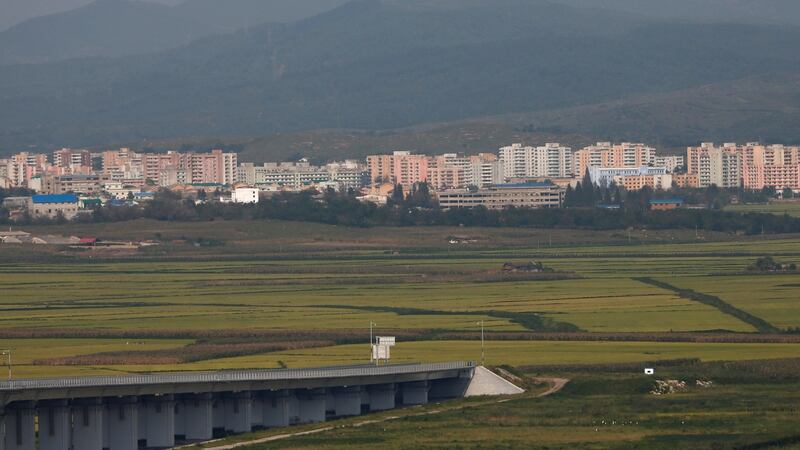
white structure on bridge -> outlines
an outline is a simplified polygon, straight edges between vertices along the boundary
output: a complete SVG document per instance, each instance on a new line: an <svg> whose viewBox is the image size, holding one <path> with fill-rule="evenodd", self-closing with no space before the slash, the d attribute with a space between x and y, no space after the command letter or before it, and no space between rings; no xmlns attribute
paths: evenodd
<svg viewBox="0 0 800 450"><path fill-rule="evenodd" d="M426 404L430 398L444 399L460 397L465 394L475 372L474 363L458 363L344 367L338 368L243 371L163 375L73 378L46 380L18 380L0 383L0 450L135 450L142 446L149 448L171 448L178 442L203 441L228 434L249 432L254 429L322 422L329 418L359 415L366 412L387 410L398 406Z"/></svg>

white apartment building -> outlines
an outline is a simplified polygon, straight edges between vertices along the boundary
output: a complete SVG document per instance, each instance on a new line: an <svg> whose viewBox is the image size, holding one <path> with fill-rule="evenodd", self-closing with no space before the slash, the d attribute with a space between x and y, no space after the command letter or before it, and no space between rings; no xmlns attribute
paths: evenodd
<svg viewBox="0 0 800 450"><path fill-rule="evenodd" d="M514 144L499 149L499 157L503 164L504 175L506 179L515 178L523 178L546 177L560 178L572 176L573 172L573 156L570 148L557 143L548 143L543 146L536 147Z"/></svg>
<svg viewBox="0 0 800 450"><path fill-rule="evenodd" d="M586 147L576 152L573 156L573 169L576 175L583 176L590 167L608 167L612 168L627 167L642 167L655 165L656 149L648 146L642 143L629 143L613 144L610 142L598 142L597 144Z"/></svg>
<svg viewBox="0 0 800 450"><path fill-rule="evenodd" d="M656 167L664 167L669 173L673 173L679 168L684 167L685 163L685 158L682 156L656 156L653 165Z"/></svg>
<svg viewBox="0 0 800 450"><path fill-rule="evenodd" d="M255 204L259 202L259 189L255 188L235 188L232 193L232 202L242 204Z"/></svg>
<svg viewBox="0 0 800 450"><path fill-rule="evenodd" d="M242 163L239 167L238 177L240 182L253 186L263 187L272 186L283 187L291 189L303 189L310 186L331 183L343 188L358 188L364 185L368 174L360 163L353 161L337 162L328 164L324 166L311 166L306 159L295 163L266 163L260 166L250 163Z"/></svg>
<svg viewBox="0 0 800 450"><path fill-rule="evenodd" d="M737 188L741 186L743 175L743 156L734 143L728 143L719 148L712 143L703 143L700 147L689 148L687 152L687 165L688 173L698 175L698 187L705 188L714 185L723 188Z"/></svg>

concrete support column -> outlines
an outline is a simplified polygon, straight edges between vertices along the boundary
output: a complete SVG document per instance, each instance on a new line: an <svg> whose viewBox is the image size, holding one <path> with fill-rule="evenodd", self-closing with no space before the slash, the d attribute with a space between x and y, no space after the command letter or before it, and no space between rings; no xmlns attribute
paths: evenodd
<svg viewBox="0 0 800 450"><path fill-rule="evenodd" d="M5 450L35 450L36 445L35 426L35 411L33 402L18 402L10 404L6 408L6 425Z"/></svg>
<svg viewBox="0 0 800 450"><path fill-rule="evenodd" d="M226 431L234 433L246 433L251 431L252 421L251 410L252 402L251 391L235 393L225 397L224 404L225 408L224 412L225 416L225 427Z"/></svg>
<svg viewBox="0 0 800 450"><path fill-rule="evenodd" d="M259 393L253 393L251 401L251 428L254 429L263 428L263 421L264 399L263 395Z"/></svg>
<svg viewBox="0 0 800 450"><path fill-rule="evenodd" d="M71 409L72 410L73 422L72 442L74 450L102 450L104 444L103 440L104 434L104 406L101 398L87 398L73 401Z"/></svg>
<svg viewBox="0 0 800 450"><path fill-rule="evenodd" d="M139 406L137 397L133 396L128 397L112 398L106 399L106 405L104 418L107 426L108 434L108 448L115 450L138 450L139 412Z"/></svg>
<svg viewBox="0 0 800 450"><path fill-rule="evenodd" d="M395 408L395 402L396 386L393 384L385 384L381 385L368 386L369 402L370 411L382 411Z"/></svg>
<svg viewBox="0 0 800 450"><path fill-rule="evenodd" d="M146 397L142 408L145 412L144 418L145 422L145 433L142 437L146 440L147 448L170 448L174 446L175 442L175 403L173 395L163 395L161 396Z"/></svg>
<svg viewBox="0 0 800 450"><path fill-rule="evenodd" d="M174 408L174 421L175 433L176 439L186 439L185 422L185 400L181 399L176 400Z"/></svg>
<svg viewBox="0 0 800 450"><path fill-rule="evenodd" d="M334 413L336 417L357 416L361 414L361 386L353 386L351 387L347 387L337 388L333 390L334 402Z"/></svg>
<svg viewBox="0 0 800 450"><path fill-rule="evenodd" d="M429 398L444 399L460 398L464 396L471 379L470 377L459 377L457 378L436 380L431 383L431 387L429 391Z"/></svg>
<svg viewBox="0 0 800 450"><path fill-rule="evenodd" d="M422 405L428 403L428 399L429 383L426 381L422 381L418 382L401 383L402 400L404 405Z"/></svg>
<svg viewBox="0 0 800 450"><path fill-rule="evenodd" d="M72 424L71 411L67 400L55 400L41 403L38 409L40 450L69 450L71 447L71 438Z"/></svg>
<svg viewBox="0 0 800 450"><path fill-rule="evenodd" d="M4 408L0 405L0 450L5 450L5 445L6 429L5 425L6 421L5 412Z"/></svg>
<svg viewBox="0 0 800 450"><path fill-rule="evenodd" d="M262 421L261 425L265 427L285 427L290 425L290 399L291 395L288 390L281 390L277 391L264 392L262 406L263 406L262 415Z"/></svg>
<svg viewBox="0 0 800 450"><path fill-rule="evenodd" d="M213 436L213 429L212 396L209 392L208 394L197 394L184 397L182 403L182 408L179 415L182 416L185 435L187 440L210 440Z"/></svg>
<svg viewBox="0 0 800 450"><path fill-rule="evenodd" d="M299 423L315 423L324 422L326 418L325 410L326 410L326 389L309 389L296 391L298 402L298 409Z"/></svg>

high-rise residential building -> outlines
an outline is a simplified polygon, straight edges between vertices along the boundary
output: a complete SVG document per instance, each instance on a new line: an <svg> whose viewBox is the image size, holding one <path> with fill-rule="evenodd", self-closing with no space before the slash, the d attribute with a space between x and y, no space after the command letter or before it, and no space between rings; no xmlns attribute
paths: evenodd
<svg viewBox="0 0 800 450"><path fill-rule="evenodd" d="M650 166L654 165L656 157L656 149L641 143L629 143L613 144L609 142L598 142L597 144L583 148L575 153L573 159L573 165L574 171L577 176L583 176L588 168L595 167L606 168L639 167Z"/></svg>
<svg viewBox="0 0 800 450"><path fill-rule="evenodd" d="M68 148L64 148L53 153L53 165L60 168L69 169L77 167L92 167L92 156L90 151L86 150L77 150Z"/></svg>
<svg viewBox="0 0 800 450"><path fill-rule="evenodd" d="M543 146L536 147L514 144L499 149L499 157L503 164L505 178L536 178L546 177L561 178L571 176L573 172L573 156L570 148L557 143L548 143Z"/></svg>
<svg viewBox="0 0 800 450"><path fill-rule="evenodd" d="M391 155L373 155L368 157L367 161L370 173L370 178L372 183L386 183L399 184L407 186L427 181L430 158L425 155L414 155L407 151L396 151Z"/></svg>
<svg viewBox="0 0 800 450"><path fill-rule="evenodd" d="M673 173L679 169L685 168L685 157L677 155L673 155L669 156L656 156L654 160L653 166L658 167L664 167L669 173Z"/></svg>
<svg viewBox="0 0 800 450"><path fill-rule="evenodd" d="M713 185L723 188L733 188L742 186L743 169L743 152L736 144L728 143L719 148L712 143L704 143L699 147L691 147L687 149L687 173L698 175L698 187L703 188Z"/></svg>
<svg viewBox="0 0 800 450"><path fill-rule="evenodd" d="M646 167L621 167L617 168L601 167L591 167L588 169L591 180L596 185L603 187L608 187L613 184L623 187L628 190L638 190L646 186L656 189L668 189L672 187L672 175L667 173L666 169L662 167Z"/></svg>

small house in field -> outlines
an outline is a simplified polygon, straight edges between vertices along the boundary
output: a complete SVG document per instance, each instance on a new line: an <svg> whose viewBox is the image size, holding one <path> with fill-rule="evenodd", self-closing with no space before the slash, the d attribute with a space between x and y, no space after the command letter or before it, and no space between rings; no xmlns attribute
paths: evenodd
<svg viewBox="0 0 800 450"><path fill-rule="evenodd" d="M503 264L502 271L512 273L517 272L521 272L534 273L543 272L546 270L541 262L528 261L528 263L518 264L507 262Z"/></svg>
<svg viewBox="0 0 800 450"><path fill-rule="evenodd" d="M650 200L650 209L659 211L668 210L672 210L680 208L683 206L684 202L682 199L674 198L669 199L656 199Z"/></svg>

